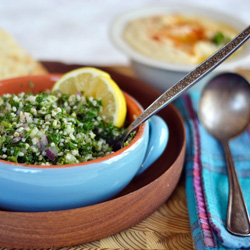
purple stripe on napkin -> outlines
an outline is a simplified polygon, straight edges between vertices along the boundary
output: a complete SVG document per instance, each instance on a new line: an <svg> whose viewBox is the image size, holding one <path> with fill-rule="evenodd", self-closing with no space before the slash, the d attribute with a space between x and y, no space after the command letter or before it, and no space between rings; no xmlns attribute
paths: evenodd
<svg viewBox="0 0 250 250"><path fill-rule="evenodd" d="M184 100L185 100L188 111L189 116L192 124L193 132L194 151L193 160L193 183L195 196L196 200L198 216L199 220L200 228L202 230L203 236L204 245L207 247L214 247L215 245L209 222L205 205L205 201L202 186L201 170L202 170L201 166L201 162L200 155L201 155L200 136L199 132L198 123L195 111L192 104L192 100L191 100L190 96L185 96Z"/></svg>

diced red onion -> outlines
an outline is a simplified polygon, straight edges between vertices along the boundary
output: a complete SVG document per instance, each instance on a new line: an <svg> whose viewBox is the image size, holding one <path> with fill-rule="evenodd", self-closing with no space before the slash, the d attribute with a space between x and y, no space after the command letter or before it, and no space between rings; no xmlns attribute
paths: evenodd
<svg viewBox="0 0 250 250"><path fill-rule="evenodd" d="M47 136L43 134L41 137L40 141L39 139L40 151L43 151L45 148L49 143L48 137Z"/></svg>
<svg viewBox="0 0 250 250"><path fill-rule="evenodd" d="M21 127L26 128L28 127L28 124L27 123L23 123L21 126Z"/></svg>
<svg viewBox="0 0 250 250"><path fill-rule="evenodd" d="M76 95L81 96L83 95L78 91L76 91Z"/></svg>
<svg viewBox="0 0 250 250"><path fill-rule="evenodd" d="M24 113L25 119L27 122L28 123L32 123L33 119L32 121L32 118L29 113L25 112Z"/></svg>
<svg viewBox="0 0 250 250"><path fill-rule="evenodd" d="M50 147L46 149L46 153L49 159L53 161L54 161L56 156L57 156L58 152L57 148L55 147Z"/></svg>
<svg viewBox="0 0 250 250"><path fill-rule="evenodd" d="M45 146L48 145L49 141L47 136L46 135L42 135L44 136L41 136L41 144Z"/></svg>
<svg viewBox="0 0 250 250"><path fill-rule="evenodd" d="M19 107L16 113L18 116L20 113L21 109Z"/></svg>
<svg viewBox="0 0 250 250"><path fill-rule="evenodd" d="M11 142L9 143L16 143L20 141L21 141L22 137L22 135L18 135L20 136L15 137L9 141Z"/></svg>
<svg viewBox="0 0 250 250"><path fill-rule="evenodd" d="M58 153L58 151L57 147L53 146L51 147L50 148L51 152L55 154L56 157Z"/></svg>

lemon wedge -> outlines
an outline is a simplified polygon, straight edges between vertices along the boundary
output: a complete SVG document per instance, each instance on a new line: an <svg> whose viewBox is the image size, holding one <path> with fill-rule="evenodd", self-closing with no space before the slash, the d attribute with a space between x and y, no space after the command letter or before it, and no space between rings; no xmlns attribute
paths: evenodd
<svg viewBox="0 0 250 250"><path fill-rule="evenodd" d="M122 127L124 123L126 116L127 111L125 98L121 90L117 84L112 80L109 74L101 70L91 67L83 67L69 72L63 75L53 86L52 91L59 91L65 94L75 94L82 91L85 97L89 97L91 96L99 100L102 100L103 108L100 114L104 116L104 121L108 123L112 123L118 127Z"/></svg>

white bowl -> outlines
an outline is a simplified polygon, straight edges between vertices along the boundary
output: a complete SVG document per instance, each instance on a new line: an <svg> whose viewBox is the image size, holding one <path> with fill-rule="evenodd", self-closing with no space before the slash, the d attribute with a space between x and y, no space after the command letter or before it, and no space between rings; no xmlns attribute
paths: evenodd
<svg viewBox="0 0 250 250"><path fill-rule="evenodd" d="M123 38L123 31L127 24L133 20L149 16L160 14L171 14L176 13L190 15L200 15L218 22L226 23L231 26L240 31L247 27L249 24L239 16L233 16L229 14L214 10L190 5L174 5L164 4L164 5L142 8L125 13L116 18L111 25L110 32L111 40L117 48L128 56L131 61L131 64L136 75L140 79L150 84L159 90L164 91L175 84L178 81L194 68L195 66L180 64L173 64L160 61L147 57L133 49ZM244 47L244 52L242 51L222 64L211 73L205 77L195 86L190 89L192 90L200 90L208 80L219 72L233 71L245 65L250 62L250 43L246 43Z"/></svg>

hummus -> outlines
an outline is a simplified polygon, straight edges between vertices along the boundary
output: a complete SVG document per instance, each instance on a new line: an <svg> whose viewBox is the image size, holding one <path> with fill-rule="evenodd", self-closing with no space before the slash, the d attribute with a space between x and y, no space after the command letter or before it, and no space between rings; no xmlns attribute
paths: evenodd
<svg viewBox="0 0 250 250"><path fill-rule="evenodd" d="M211 55L237 35L238 32L228 25L216 22L200 16L188 16L177 14L173 14L171 15L151 16L131 21L125 28L123 35L125 40L132 48L150 58L170 63L195 65L200 63Z"/></svg>

